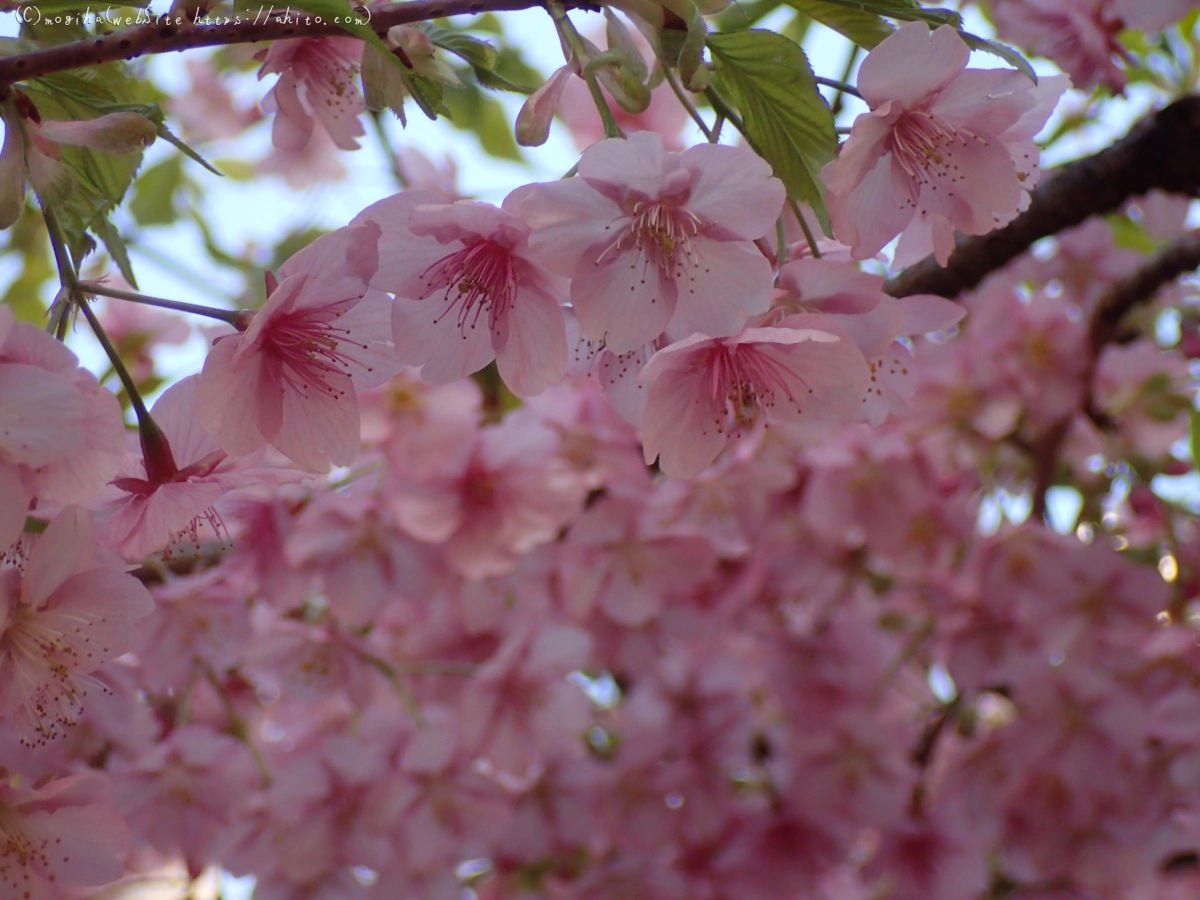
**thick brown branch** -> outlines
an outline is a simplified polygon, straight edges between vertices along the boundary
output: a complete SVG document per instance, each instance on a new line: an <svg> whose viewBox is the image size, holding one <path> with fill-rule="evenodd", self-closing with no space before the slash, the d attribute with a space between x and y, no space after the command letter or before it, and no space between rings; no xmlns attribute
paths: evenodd
<svg viewBox="0 0 1200 900"><path fill-rule="evenodd" d="M262 10L240 12L241 20L208 24L177 24L175 12L168 21L158 20L121 29L92 39L59 45L32 53L0 59L0 86L27 79L111 61L132 59L144 55L186 50L198 47L247 43L299 37L323 37L348 34L340 26L327 20L319 24L303 13L293 9L285 16L284 7L271 12L267 3ZM519 10L544 6L543 0L409 0L409 2L380 4L360 8L374 30L381 35L393 26L457 15ZM580 0L566 0L564 5L569 8L594 5ZM218 12L210 15L215 19L222 14Z"/></svg>
<svg viewBox="0 0 1200 900"><path fill-rule="evenodd" d="M962 239L943 269L931 257L915 264L888 282L886 290L897 298L923 292L951 298L979 284L982 279L1028 249L1035 241L1083 222L1089 217L1115 211L1129 198L1157 189L1200 197L1200 155L1192 149L1200 145L1200 96L1188 96L1141 120L1126 137L1101 152L1051 171L1033 192L1029 208L1006 227L986 235Z"/></svg>

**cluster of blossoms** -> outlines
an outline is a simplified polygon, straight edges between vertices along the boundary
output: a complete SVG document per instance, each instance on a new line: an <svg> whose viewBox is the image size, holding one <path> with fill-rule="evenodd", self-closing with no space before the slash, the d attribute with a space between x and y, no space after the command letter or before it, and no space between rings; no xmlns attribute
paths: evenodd
<svg viewBox="0 0 1200 900"><path fill-rule="evenodd" d="M1130 53L1119 39L1122 32L1134 30L1152 33L1180 20L1197 7L1194 0L991 0L989 10L1001 38L1055 62L1080 89L1103 85L1114 91L1121 91L1129 80L1126 73L1116 60L1130 60Z"/></svg>
<svg viewBox="0 0 1200 900"><path fill-rule="evenodd" d="M496 207L426 183L382 200L267 273L264 306L228 317L200 372L172 384L127 432L118 401L58 341L0 308L0 781L0 890L32 900L131 895L156 878L195 879L216 868L256 877L257 900L454 900L458 898L840 900L1117 900L1194 897L1200 886L1200 528L1170 513L1133 468L1100 523L1059 534L1036 521L981 527L985 496L1039 479L1036 448L1059 433L1063 481L1105 496L1119 460L1170 472L1191 404L1188 355L1139 336L1089 359L1089 325L1109 282L1139 270L1146 255L1115 244L1109 224L1094 219L998 271L958 303L922 293L897 299L859 265L899 236L899 256L950 255L954 231L979 235L1019 215L1040 175L1033 142L1068 82L967 67L968 49L953 29L905 23L866 56L857 85L868 107L823 175L835 240L810 243L770 166L749 150L711 143L679 150L653 130L590 143L571 178L520 187ZM267 52L277 142L302 152L318 124L351 145L359 110L346 85L361 44L282 41ZM104 312L111 341L152 372L151 346L181 339L162 318ZM1155 194L1136 201L1150 246L1183 235L1188 199ZM492 363L510 397L487 383Z"/></svg>

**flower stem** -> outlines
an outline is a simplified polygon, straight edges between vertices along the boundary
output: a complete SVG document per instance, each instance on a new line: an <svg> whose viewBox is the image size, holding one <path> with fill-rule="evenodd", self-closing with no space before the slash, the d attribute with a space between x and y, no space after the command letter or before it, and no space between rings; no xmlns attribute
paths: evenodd
<svg viewBox="0 0 1200 900"><path fill-rule="evenodd" d="M743 121L737 112L712 86L707 86L704 92L705 96L718 114L729 121L745 136L745 127Z"/></svg>
<svg viewBox="0 0 1200 900"><path fill-rule="evenodd" d="M130 400L140 427L152 421L149 413L132 378L112 343L85 299L81 298L76 303L108 357Z"/></svg>
<svg viewBox="0 0 1200 900"><path fill-rule="evenodd" d="M227 729L230 734L246 746L251 755L265 786L269 786L272 780L268 766L257 747L251 738L248 723L235 707L217 673L208 662L202 659L197 659L197 664L210 684L216 692L223 706L228 722Z"/></svg>
<svg viewBox="0 0 1200 900"><path fill-rule="evenodd" d="M100 343L125 390L139 423L139 428L157 429L131 376L84 296L68 251L63 241L56 218L51 210L43 209L43 215L58 267L62 287L67 296L68 304L78 309L86 318L91 329ZM59 326L64 333L68 314L64 311Z"/></svg>
<svg viewBox="0 0 1200 900"><path fill-rule="evenodd" d="M663 66L664 77L679 101L710 143L714 143L715 139L712 131L704 121L696 107L685 94L674 73L668 67Z"/></svg>
<svg viewBox="0 0 1200 900"><path fill-rule="evenodd" d="M558 2L551 2L546 5L561 37L569 48L589 89L603 123L606 138L623 138L624 136L602 92L595 73L586 71L584 64L587 54L586 50L578 33L569 19L562 4Z"/></svg>
<svg viewBox="0 0 1200 900"><path fill-rule="evenodd" d="M843 80L832 79L814 75L814 79L818 85L836 88L839 93L848 94L857 98L862 99L862 95L857 88Z"/></svg>
<svg viewBox="0 0 1200 900"><path fill-rule="evenodd" d="M243 323L246 315L245 311L227 310L145 295L138 293L110 287L100 282L79 282L78 288L85 293L99 295L166 309L198 315L220 320L236 327Z"/></svg>
<svg viewBox="0 0 1200 900"><path fill-rule="evenodd" d="M819 259L821 255L817 245L816 239L812 233L798 205L794 199L789 196L788 201L789 205L799 224L804 234L814 259Z"/></svg>
<svg viewBox="0 0 1200 900"><path fill-rule="evenodd" d="M840 82L847 82L853 72L856 61L860 52L860 47L856 44L851 44L850 50L847 57L842 76ZM838 90L835 94L830 105L831 112L835 119L839 114L844 106L845 92Z"/></svg>

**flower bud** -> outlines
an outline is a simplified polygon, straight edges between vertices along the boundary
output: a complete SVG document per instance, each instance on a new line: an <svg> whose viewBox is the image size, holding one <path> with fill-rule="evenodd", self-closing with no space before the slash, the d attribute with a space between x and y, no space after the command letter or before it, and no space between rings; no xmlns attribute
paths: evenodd
<svg viewBox="0 0 1200 900"><path fill-rule="evenodd" d="M148 118L131 110L104 115L93 119L72 121L43 121L38 128L39 136L55 143L88 148L116 155L131 153L142 149L152 143L157 135L157 128Z"/></svg>
<svg viewBox="0 0 1200 900"><path fill-rule="evenodd" d="M551 122L567 82L574 71L574 65L570 63L557 69L541 87L528 97L517 116L515 129L517 143L523 146L540 146L548 139Z"/></svg>

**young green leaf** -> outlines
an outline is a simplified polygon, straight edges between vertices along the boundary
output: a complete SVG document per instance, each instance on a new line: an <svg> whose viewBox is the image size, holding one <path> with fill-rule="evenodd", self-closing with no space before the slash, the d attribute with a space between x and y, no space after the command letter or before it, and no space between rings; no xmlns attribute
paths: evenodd
<svg viewBox="0 0 1200 900"><path fill-rule="evenodd" d="M740 110L746 137L761 156L768 161L793 198L810 204L828 231L823 186L818 171L837 154L837 142L831 110L819 92L805 54L799 46L777 33L761 30L709 35L708 43L721 90Z"/></svg>
<svg viewBox="0 0 1200 900"><path fill-rule="evenodd" d="M109 255L116 264L123 277L136 290L137 284L124 242L119 233L106 216L102 215L95 218L91 224L91 230L103 243Z"/></svg>
<svg viewBox="0 0 1200 900"><path fill-rule="evenodd" d="M841 34L863 48L871 49L895 30L890 24L876 13L826 0L785 0L790 6L829 28Z"/></svg>
<svg viewBox="0 0 1200 900"><path fill-rule="evenodd" d="M1192 457L1193 467L1200 468L1200 411L1193 409L1189 414L1189 446Z"/></svg>
<svg viewBox="0 0 1200 900"><path fill-rule="evenodd" d="M164 124L158 123L158 136L174 146L191 159L213 174L223 178L223 172L210 163L195 150L173 133L164 125Z"/></svg>
<svg viewBox="0 0 1200 900"><path fill-rule="evenodd" d="M935 26L946 24L956 28L962 28L962 19L960 14L954 10L941 8L923 8L914 0L820 0L824 4L905 21L923 21Z"/></svg>
<svg viewBox="0 0 1200 900"><path fill-rule="evenodd" d="M964 41L973 50L978 50L998 57L1010 64L1027 77L1036 85L1038 81L1037 75L1031 65L1020 53L1004 44L975 35L961 30L960 35Z"/></svg>
<svg viewBox="0 0 1200 900"><path fill-rule="evenodd" d="M175 197L184 180L182 158L176 154L149 168L137 179L129 208L136 222L142 226L173 223L177 217Z"/></svg>

